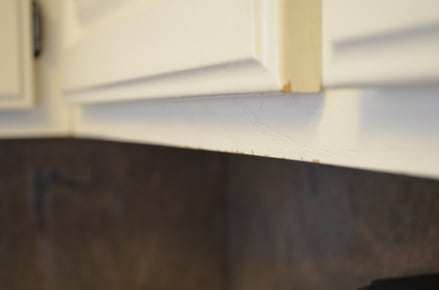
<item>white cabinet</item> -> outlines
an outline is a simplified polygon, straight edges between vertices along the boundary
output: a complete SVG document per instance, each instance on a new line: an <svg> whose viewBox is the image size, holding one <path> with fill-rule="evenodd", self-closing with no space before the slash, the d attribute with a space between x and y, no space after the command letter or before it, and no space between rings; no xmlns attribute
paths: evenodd
<svg viewBox="0 0 439 290"><path fill-rule="evenodd" d="M37 0L43 14L43 51L40 57L34 60L33 56L32 33L31 34L32 0L0 0L0 139L7 138L62 137L70 134L71 110L65 106L59 85L59 61L60 25L61 21L59 0Z"/></svg>
<svg viewBox="0 0 439 290"><path fill-rule="evenodd" d="M30 0L0 0L1 27L0 82L0 137L50 137L63 136L117 140L259 155L439 178L439 1L433 0L116 0L38 0L42 7L44 18L44 49L41 57L35 61L35 103L26 110L15 109L30 104L32 74L29 18L22 16L30 11Z"/></svg>
<svg viewBox="0 0 439 290"><path fill-rule="evenodd" d="M324 83L326 87L394 85L429 84L439 82L439 1L435 0L328 0L322 1L323 7L324 51Z"/></svg>
<svg viewBox="0 0 439 290"><path fill-rule="evenodd" d="M95 5L108 6L97 0L82 0L70 6L79 36L67 47L63 57L63 86L66 97L69 101L88 102L150 98L277 92L316 92L320 90L320 0L188 0L184 1L166 0L154 1L150 0L110 1L110 8L98 13Z"/></svg>
<svg viewBox="0 0 439 290"><path fill-rule="evenodd" d="M29 0L1 0L0 3L0 109L8 109L24 107L32 106L34 89L33 84L33 55L31 28L31 4Z"/></svg>

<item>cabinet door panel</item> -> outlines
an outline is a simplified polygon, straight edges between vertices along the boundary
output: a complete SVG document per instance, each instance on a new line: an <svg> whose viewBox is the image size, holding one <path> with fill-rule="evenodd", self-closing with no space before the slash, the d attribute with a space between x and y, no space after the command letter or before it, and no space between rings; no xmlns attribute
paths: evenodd
<svg viewBox="0 0 439 290"><path fill-rule="evenodd" d="M439 2L435 0L373 0L369 1L355 0L328 0L323 2L324 56L324 83L327 87L346 86L416 84L436 83L439 79Z"/></svg>
<svg viewBox="0 0 439 290"><path fill-rule="evenodd" d="M0 18L2 22L0 29L0 37L1 41L0 50L0 108L7 108L28 107L32 102L33 86L32 75L32 64L31 31L30 21L31 15L31 3L27 0L0 0Z"/></svg>
<svg viewBox="0 0 439 290"><path fill-rule="evenodd" d="M82 0L78 3L70 5L76 24L77 38L67 47L63 56L64 69L63 80L64 91L68 99L74 101L101 101L143 98L186 96L279 91L292 80L283 65L284 53L282 48L290 32L295 36L306 33L304 44L319 38L317 25L301 26L312 30L311 36L304 28L302 33L293 33L284 27L291 24L286 20L287 12L309 11L306 18L302 16L294 25L297 30L301 22L318 23L319 17L307 17L319 14L319 1L315 0L274 1L270 0L153 0L110 1L112 7L98 13L94 7L100 3L96 0ZM296 73L300 81L294 82L294 91L314 91L319 89L319 72L314 70L303 70L309 77ZM304 62L309 59L305 55L300 56L303 66L312 66L319 61L319 46L308 47L304 51L312 51L312 61ZM299 65L292 62L296 69Z"/></svg>

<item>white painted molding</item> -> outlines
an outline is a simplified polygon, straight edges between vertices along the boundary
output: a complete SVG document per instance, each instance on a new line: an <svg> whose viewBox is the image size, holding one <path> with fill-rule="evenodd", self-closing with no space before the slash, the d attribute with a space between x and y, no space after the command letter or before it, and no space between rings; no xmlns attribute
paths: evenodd
<svg viewBox="0 0 439 290"><path fill-rule="evenodd" d="M322 2L323 8L324 50L324 87L352 87L386 85L430 84L439 82L439 2L435 0L375 0L371 1L353 0L328 0Z"/></svg>
<svg viewBox="0 0 439 290"><path fill-rule="evenodd" d="M70 20L69 26L74 40L69 39L63 58L63 86L66 99L73 102L103 102L135 99L227 94L245 94L257 92L302 91L319 91L320 84L320 0L189 0L185 1L167 0L130 0L118 9L110 9L106 12L96 13L87 10L97 5L76 6L70 2L65 12ZM98 3L100 0L93 0L85 3ZM114 0L110 3L122 2Z"/></svg>
<svg viewBox="0 0 439 290"><path fill-rule="evenodd" d="M436 68L426 69L427 58L435 65L433 48L436 44L434 20L437 12L432 8L436 2L421 0L417 12L412 12L413 1L399 1L400 8L384 27L383 22L389 15L384 13L380 22L378 15L367 26L358 14L347 14L340 10L340 23L332 23L336 18L327 18L331 13L328 3L342 3L341 0L324 1L324 30L325 84L330 87L359 85L352 89L333 89L319 93L301 94L259 93L257 89L247 96L232 94L225 96L176 98L184 95L181 91L175 98L147 100L130 100L144 97L148 89L152 97L161 92L171 96L173 91L190 82L192 91L198 84L200 92L204 88L223 88L232 83L250 83L252 78L270 79L264 74L269 70L262 60L247 52L253 52L246 41L230 50L236 52L239 46L245 53L230 62L230 54L221 61L180 71L174 67L169 74L151 77L143 71L145 65L133 66L130 62L122 73L133 73L141 78L122 79L111 61L108 66L94 67L97 62L85 52L78 61L75 74L71 75L76 83L69 89L76 90L76 95L67 96L69 100L82 98L87 102L101 101L105 103L76 105L69 109L64 106L59 67L62 58L59 51L60 37L69 48L85 45L84 37L93 37L92 32L102 36L101 32L129 14L134 2L128 2L116 10L120 13L116 20L114 12L82 11L81 22L71 15L70 22L59 13L65 1L53 0L40 0L44 5L47 23L45 54L36 62L37 90L37 104L32 110L10 110L0 113L0 137L29 137L72 136L155 144L274 157L435 178L439 179L439 87L425 85L436 78ZM411 35L402 23L413 23L421 21L433 29L425 34ZM349 43L356 35L363 41L352 41L354 53L343 51L333 58L333 44ZM351 1L366 11L375 11L369 2ZM388 11L396 1L384 0L379 2L384 11ZM372 38L389 32L389 39L369 42ZM381 73L373 63L368 66L367 62L374 58L383 65ZM61 18L70 32L66 34L58 29ZM136 54L132 61L147 63L146 59ZM413 57L404 62L401 52L406 52ZM345 1L346 9L356 9L351 2ZM100 81L110 76L115 77L110 83ZM350 22L349 29L336 28ZM231 7L242 0L227 2ZM394 31L403 31L399 40ZM280 4L302 3L288 0ZM282 34L288 31L282 23ZM81 86L90 80L92 86ZM72 2L66 10L72 12ZM138 4L156 3L134 1ZM294 45L291 37L287 45ZM383 88L390 83L394 88ZM101 57L98 48L95 57ZM355 53L364 54L364 60ZM109 74L99 75L107 69ZM321 66L314 65L311 71ZM425 60L419 56L425 53ZM288 61L295 62L294 57Z"/></svg>
<svg viewBox="0 0 439 290"><path fill-rule="evenodd" d="M235 96L231 98L222 97L132 101L120 103L98 104L80 107L75 118L75 136L84 137L154 144L282 158L419 176L439 178L439 88L407 88L396 89L336 90L320 94L311 94Z"/></svg>
<svg viewBox="0 0 439 290"><path fill-rule="evenodd" d="M0 33L1 42L0 49L0 110L9 109L20 109L32 107L34 100L33 59L32 34L32 11L31 13L32 5L30 0L5 0L0 2L0 20L1 18Z"/></svg>

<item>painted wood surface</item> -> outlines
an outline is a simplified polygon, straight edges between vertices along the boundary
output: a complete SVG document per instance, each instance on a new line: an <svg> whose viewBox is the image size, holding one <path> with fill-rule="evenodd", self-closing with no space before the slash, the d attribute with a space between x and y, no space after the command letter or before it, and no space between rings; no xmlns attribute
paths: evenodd
<svg viewBox="0 0 439 290"><path fill-rule="evenodd" d="M437 84L439 80L439 2L434 0L375 0L371 1L331 0L322 2L323 8L323 23L324 87L359 87L379 85L384 86L406 86L410 84Z"/></svg>
<svg viewBox="0 0 439 290"><path fill-rule="evenodd" d="M300 94L269 96L259 95L244 97L191 98L156 101L141 101L81 107L76 117L75 132L77 136L145 143L151 143L167 145L281 158L400 173L439 178L439 90L435 88L406 87L397 89L334 90L321 94Z"/></svg>
<svg viewBox="0 0 439 290"><path fill-rule="evenodd" d="M0 115L0 134L2 138L46 136L73 136L79 138L93 137L101 139L160 144L171 146L198 148L217 151L235 152L360 168L439 178L439 125L438 87L434 84L427 85L423 83L394 86L389 82L385 87L381 84L326 90L319 94L261 94L216 96L200 98L193 97L146 101L129 101L87 106L72 106L73 114L64 105L60 76L60 50L63 43L71 45L82 36L75 33L73 19L61 18L63 8L70 11L76 6L64 7L66 1L42 0L47 23L46 52L37 63L38 87L38 104L33 111L2 111ZM412 2L405 2L404 6L389 23L388 27L398 27L414 13L426 13L425 23L433 23L436 11L425 6L419 9L409 9ZM80 8L78 12L85 26L91 27L105 21L105 15L113 15L111 11L120 2L113 0L106 11L98 11L94 8ZM323 45L325 49L331 46L331 21L327 22L332 10L324 5L323 10L324 29ZM371 33L377 34L387 14L370 13L374 17L381 15L381 21L371 21ZM368 32L363 26L354 25L351 30L365 36ZM111 87L105 96L111 97L112 92L117 97L118 89ZM418 37L410 37L406 43L416 43ZM73 25L65 31L58 24ZM127 2L120 13L133 6ZM346 11L340 11L342 18L346 16ZM204 70L199 77L206 76ZM353 76L357 71L351 70Z"/></svg>
<svg viewBox="0 0 439 290"><path fill-rule="evenodd" d="M8 109L0 109L0 138L60 137L64 137L69 135L69 125L71 121L69 110L65 105L62 95L59 81L60 77L60 64L59 53L62 36L60 29L61 18L60 11L60 1L56 0L39 0L43 15L43 44L44 50L42 54L35 62L34 72L35 74L35 88L33 89L35 100L34 104L32 108L22 109L17 108L13 109L8 105ZM32 52L30 50L29 58ZM12 0L18 3L19 1Z"/></svg>
<svg viewBox="0 0 439 290"><path fill-rule="evenodd" d="M148 143L250 154L393 172L439 178L439 87L425 74L421 73L426 63L434 67L437 51L427 43L434 42L434 25L438 9L433 9L437 2L425 0L419 2L407 1L394 14L395 1L387 0L382 3L336 0L324 1L322 8L324 92L317 94L251 94L247 96L228 95L205 98L172 99L163 101L133 101L80 107L75 117L74 131L77 136ZM367 46L363 41L359 43L357 54L336 50L337 41L346 41L355 36L368 38ZM426 35L417 30L411 31L423 23L432 25L431 34ZM119 95L118 88L112 87L105 95L111 97ZM431 61L417 62L418 57L430 58ZM401 37L396 37L388 31L400 31ZM384 54L377 54L376 45L383 49ZM402 74L411 74L414 78L401 78ZM327 87L340 86L332 91ZM403 51L407 61L400 57ZM382 37L368 39L373 35ZM367 70L373 66L377 71ZM286 18L292 22L297 18ZM436 70L430 70L432 76Z"/></svg>
<svg viewBox="0 0 439 290"><path fill-rule="evenodd" d="M30 0L2 0L0 3L0 18L2 22L0 26L0 37L1 41L0 50L0 110L26 108L31 107L34 101L34 87L33 58L31 13L32 5Z"/></svg>
<svg viewBox="0 0 439 290"><path fill-rule="evenodd" d="M65 0L65 34L69 37L63 55L63 88L67 101L87 103L135 99L227 94L246 94L259 92L300 91L320 91L320 0L273 1L267 0L177 1L173 0L153 1L140 0L127 2L122 5L122 1L111 1L117 9L106 8L104 12L94 13L95 2ZM84 19L84 14L91 15Z"/></svg>

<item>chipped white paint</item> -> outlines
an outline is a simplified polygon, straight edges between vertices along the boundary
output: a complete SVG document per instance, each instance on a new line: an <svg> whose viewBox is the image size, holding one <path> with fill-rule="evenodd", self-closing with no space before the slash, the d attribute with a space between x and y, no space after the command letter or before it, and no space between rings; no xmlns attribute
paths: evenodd
<svg viewBox="0 0 439 290"><path fill-rule="evenodd" d="M159 101L139 101L81 107L76 118L77 135L129 141L161 144L259 155L394 172L439 178L439 88L431 85L439 80L437 39L438 2L433 0L409 1L390 0L378 1L327 0L323 3L323 16L324 86L329 87L340 87L340 89L326 91L322 94L260 95L209 98ZM417 33L419 27L427 27L427 33Z"/></svg>
<svg viewBox="0 0 439 290"><path fill-rule="evenodd" d="M387 71L396 81L378 80L374 86L365 86L370 80L362 79L361 88L328 90L319 94L276 94L272 95L252 94L245 96L231 95L227 96L178 98L162 100L143 100L76 106L74 116L70 117L69 112L63 105L59 75L60 54L58 49L61 37L70 47L82 36L77 24L62 18L68 33L53 24L60 23L60 5L66 1L42 0L50 28L47 32L46 52L37 64L39 101L33 110L0 112L0 133L1 137L66 136L72 128L74 136L183 147L267 156L407 174L439 178L439 87L415 81L416 86L396 86L402 80L401 75L392 75L392 70ZM325 79L330 86L352 85L364 75L358 58L353 58L350 80L345 67L336 62L325 60ZM327 6L324 6L325 24L324 49L326 58L330 57L327 52L334 44L330 35L332 22L328 20ZM96 17L80 12L88 25L98 25L108 20L103 18L96 22L90 21ZM118 95L117 88L112 88L105 92ZM381 84L391 84L394 88L384 88ZM368 50L363 46L363 52L368 56ZM379 77L379 74L372 74L368 77ZM400 1L406 5L412 5L406 1ZM392 68L390 59L388 65Z"/></svg>
<svg viewBox="0 0 439 290"><path fill-rule="evenodd" d="M256 95L244 97L193 98L164 100L140 101L88 106L81 109L76 117L76 132L77 136L196 148L218 151L237 152L329 164L439 178L439 88L405 88L396 89L335 90L322 94L303 94L268 96Z"/></svg>

